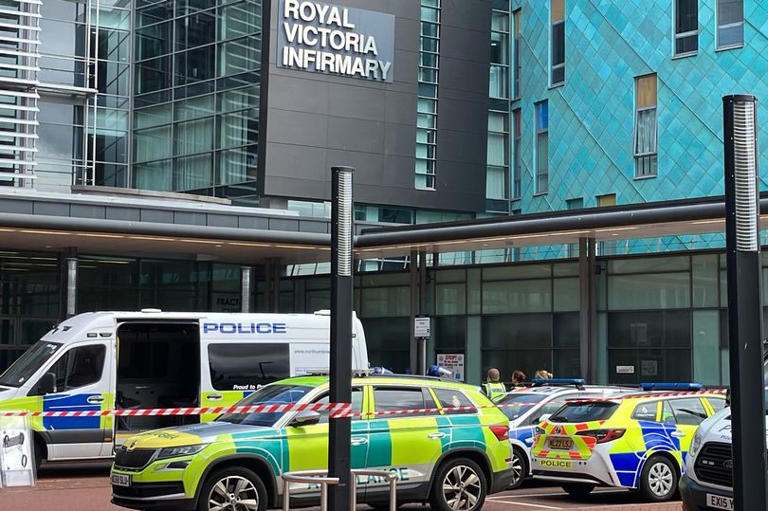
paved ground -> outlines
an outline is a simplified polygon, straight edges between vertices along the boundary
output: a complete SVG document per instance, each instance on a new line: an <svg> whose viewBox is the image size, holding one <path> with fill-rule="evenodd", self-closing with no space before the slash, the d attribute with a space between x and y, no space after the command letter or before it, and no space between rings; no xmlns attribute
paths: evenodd
<svg viewBox="0 0 768 511"><path fill-rule="evenodd" d="M123 509L109 504L110 489L108 481L108 464L94 464L70 464L45 467L40 471L38 485L33 488L16 488L0 489L0 510L29 511L115 511ZM523 489L491 496L484 507L484 511L521 511L572 510L585 511L589 510L624 511L681 511L681 504L677 502L660 505L639 504L634 494L622 491L606 490L597 491L587 499L576 502L555 486L532 484ZM428 511L426 506L406 506L409 511ZM360 511L367 507L360 505Z"/></svg>

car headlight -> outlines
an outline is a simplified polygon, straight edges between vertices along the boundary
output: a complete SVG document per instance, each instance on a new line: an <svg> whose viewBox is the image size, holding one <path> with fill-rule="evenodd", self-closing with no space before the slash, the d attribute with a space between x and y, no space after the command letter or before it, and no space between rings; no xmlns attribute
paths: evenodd
<svg viewBox="0 0 768 511"><path fill-rule="evenodd" d="M198 445L194 445L175 447L164 448L160 450L157 459L162 459L178 457L192 455L196 454L208 445L206 444L200 444Z"/></svg>
<svg viewBox="0 0 768 511"><path fill-rule="evenodd" d="M697 431L692 441L689 451L689 457L691 458L695 456L701 446L702 442L702 437L699 431Z"/></svg>

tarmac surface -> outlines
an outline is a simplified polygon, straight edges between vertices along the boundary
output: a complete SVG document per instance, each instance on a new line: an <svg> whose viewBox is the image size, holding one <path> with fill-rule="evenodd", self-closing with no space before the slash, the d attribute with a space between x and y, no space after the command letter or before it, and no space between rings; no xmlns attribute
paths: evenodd
<svg viewBox="0 0 768 511"><path fill-rule="evenodd" d="M71 463L46 465L40 470L37 487L0 489L0 510L39 511L115 511L125 509L110 504L110 487L108 479L109 463ZM574 500L558 487L536 481L532 481L520 489L490 496L483 507L483 511L508 511L585 510L662 511L682 511L680 501L661 504L642 504L634 493L609 489L598 489L586 499ZM401 509L412 511L427 511L429 506L409 505ZM359 511L371 509L364 505L359 505ZM316 511L320 508L308 508L307 511Z"/></svg>

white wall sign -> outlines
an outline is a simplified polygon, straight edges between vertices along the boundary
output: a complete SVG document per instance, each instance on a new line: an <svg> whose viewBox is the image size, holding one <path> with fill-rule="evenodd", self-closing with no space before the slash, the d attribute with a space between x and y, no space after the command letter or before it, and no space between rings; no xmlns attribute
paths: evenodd
<svg viewBox="0 0 768 511"><path fill-rule="evenodd" d="M414 337L419 338L429 338L431 334L431 321L429 317L414 317Z"/></svg>
<svg viewBox="0 0 768 511"><path fill-rule="evenodd" d="M437 354L436 360L437 364L452 372L455 379L462 381L465 379L465 369L464 354Z"/></svg>
<svg viewBox="0 0 768 511"><path fill-rule="evenodd" d="M635 374L635 366L633 365L628 365L626 366L616 366L616 373L619 374Z"/></svg>
<svg viewBox="0 0 768 511"><path fill-rule="evenodd" d="M361 78L374 81L393 82L395 16L389 14L328 4L320 2L301 0L280 0L278 18L277 65L284 68Z"/></svg>

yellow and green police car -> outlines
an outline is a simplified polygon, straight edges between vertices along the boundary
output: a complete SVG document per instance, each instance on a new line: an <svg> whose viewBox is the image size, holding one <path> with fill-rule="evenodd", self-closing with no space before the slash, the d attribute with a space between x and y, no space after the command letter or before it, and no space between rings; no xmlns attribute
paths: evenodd
<svg viewBox="0 0 768 511"><path fill-rule="evenodd" d="M476 387L436 378L397 376L368 376L353 379L351 456L352 467L390 471L398 476L398 503L430 501L433 510L475 511L481 509L486 495L506 489L512 478L507 417L487 399ZM111 474L113 504L135 509L244 510L259 511L282 504L283 486L281 475L286 472L327 469L329 415L325 412L304 411L281 413L224 414L212 422L146 432L133 437L117 450ZM307 376L287 379L262 387L238 404L328 403L328 377ZM385 480L360 477L358 499L379 508L388 502L388 487ZM316 505L319 501L319 488L292 488L292 506ZM392 415L379 413L413 409L415 413Z"/></svg>
<svg viewBox="0 0 768 511"><path fill-rule="evenodd" d="M679 479L696 429L701 422L724 407L725 396L717 393L669 392L669 390L698 391L702 387L697 384L644 384L643 388L646 392L607 398L576 400L569 402L539 424L532 451L533 474L537 477L559 481L567 492L575 496L584 496L597 486L623 487L639 491L645 500L657 502L668 500L677 492Z"/></svg>

